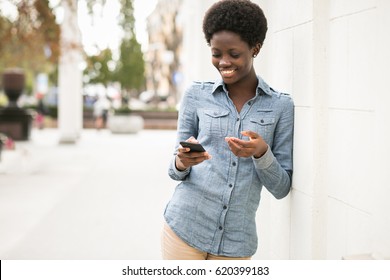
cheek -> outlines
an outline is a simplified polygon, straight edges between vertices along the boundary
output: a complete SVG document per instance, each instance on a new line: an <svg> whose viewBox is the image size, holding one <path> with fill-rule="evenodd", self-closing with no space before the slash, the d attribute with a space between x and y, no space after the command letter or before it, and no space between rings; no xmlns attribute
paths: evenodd
<svg viewBox="0 0 390 280"><path fill-rule="evenodd" d="M219 62L219 60L213 57L211 58L211 62L213 65L214 66L217 68L218 68Z"/></svg>
<svg viewBox="0 0 390 280"><path fill-rule="evenodd" d="M245 69L246 69L247 73L248 72L252 69L253 63L252 65L252 60L250 59L243 61L241 67Z"/></svg>

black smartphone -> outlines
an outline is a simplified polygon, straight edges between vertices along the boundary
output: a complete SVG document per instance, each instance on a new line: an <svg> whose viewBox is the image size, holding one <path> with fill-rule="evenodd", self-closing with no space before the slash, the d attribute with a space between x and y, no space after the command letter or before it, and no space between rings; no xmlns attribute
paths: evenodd
<svg viewBox="0 0 390 280"><path fill-rule="evenodd" d="M190 152L204 152L206 151L202 145L198 143L187 142L185 141L181 141L180 143L183 147L187 147L190 148Z"/></svg>

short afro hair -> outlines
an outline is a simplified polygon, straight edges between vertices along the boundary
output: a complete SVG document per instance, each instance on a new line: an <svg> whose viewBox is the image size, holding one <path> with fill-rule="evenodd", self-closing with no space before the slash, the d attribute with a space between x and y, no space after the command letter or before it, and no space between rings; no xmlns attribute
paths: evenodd
<svg viewBox="0 0 390 280"><path fill-rule="evenodd" d="M240 36L242 40L248 43L250 47L253 47L259 43L263 45L267 30L267 20L261 8L256 4L248 0L220 0L212 5L205 14L203 21L203 32L208 45L214 33L224 30L232 31Z"/></svg>

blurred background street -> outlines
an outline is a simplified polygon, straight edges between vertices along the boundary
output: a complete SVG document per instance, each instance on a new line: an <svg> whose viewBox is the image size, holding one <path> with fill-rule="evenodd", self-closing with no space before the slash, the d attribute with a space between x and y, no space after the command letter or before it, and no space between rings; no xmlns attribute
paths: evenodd
<svg viewBox="0 0 390 280"><path fill-rule="evenodd" d="M136 134L113 134L106 130L84 129L77 145L58 145L58 131L55 129L33 130L31 135L31 140L26 142L16 142L15 150L4 150L0 164L0 259L160 259L159 233L162 223L163 210L175 184L167 175L167 166L172 153L175 139L175 130L144 130Z"/></svg>

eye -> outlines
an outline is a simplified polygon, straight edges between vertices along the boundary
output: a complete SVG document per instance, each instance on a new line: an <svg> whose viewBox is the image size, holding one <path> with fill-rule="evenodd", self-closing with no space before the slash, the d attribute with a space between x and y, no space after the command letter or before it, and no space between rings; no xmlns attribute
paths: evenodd
<svg viewBox="0 0 390 280"><path fill-rule="evenodd" d="M218 53L212 53L212 56L215 58L219 58L221 55Z"/></svg>
<svg viewBox="0 0 390 280"><path fill-rule="evenodd" d="M230 56L235 59L239 58L240 56L240 54L235 53L231 53Z"/></svg>

